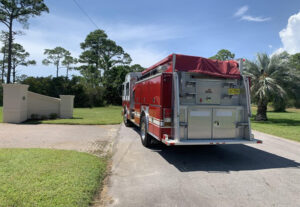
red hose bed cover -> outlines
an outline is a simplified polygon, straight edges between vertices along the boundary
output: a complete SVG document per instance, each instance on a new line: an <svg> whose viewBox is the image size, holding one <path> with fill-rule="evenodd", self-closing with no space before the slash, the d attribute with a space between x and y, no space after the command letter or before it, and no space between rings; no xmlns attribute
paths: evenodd
<svg viewBox="0 0 300 207"><path fill-rule="evenodd" d="M176 58L175 67L176 71L186 71L200 73L218 77L237 79L240 79L240 73L237 62L233 60L225 61L213 60L205 58L192 56L182 55L180 55L176 54Z"/></svg>
<svg viewBox="0 0 300 207"><path fill-rule="evenodd" d="M184 55L177 54L173 54L176 56L175 59L175 70L178 71L185 71L199 73L217 77L236 79L240 79L241 77L239 67L237 62L233 60L224 61L216 60L209 59L201 57ZM142 72L143 75L161 65L172 62L173 56L174 55L169 55L169 56Z"/></svg>

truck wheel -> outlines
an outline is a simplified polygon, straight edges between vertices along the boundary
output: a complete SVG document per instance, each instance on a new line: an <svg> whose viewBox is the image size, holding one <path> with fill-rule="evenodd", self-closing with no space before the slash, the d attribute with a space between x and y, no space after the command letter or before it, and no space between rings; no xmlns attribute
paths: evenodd
<svg viewBox="0 0 300 207"><path fill-rule="evenodd" d="M148 127L146 123L146 118L144 115L141 120L140 131L141 141L144 146L148 148L151 147L151 142L152 138L151 137L148 133Z"/></svg>
<svg viewBox="0 0 300 207"><path fill-rule="evenodd" d="M127 112L128 111L124 110L123 120L124 124L126 127L130 127L131 126L131 122L128 120L127 116Z"/></svg>

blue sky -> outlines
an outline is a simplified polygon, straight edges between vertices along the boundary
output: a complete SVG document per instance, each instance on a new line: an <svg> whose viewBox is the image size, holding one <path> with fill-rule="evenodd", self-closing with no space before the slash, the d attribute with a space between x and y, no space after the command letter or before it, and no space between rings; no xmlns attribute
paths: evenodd
<svg viewBox="0 0 300 207"><path fill-rule="evenodd" d="M264 52L271 54L277 51L286 50L291 53L300 52L300 0L283 1L279 0L267 1L249 0L237 1L233 0L223 1L212 0L208 1L190 0L159 0L144 1L138 0L112 0L108 1L100 0L76 0L97 25L101 29L105 30L110 38L114 40L130 54L134 63L138 63L145 67L147 67L172 53L177 53L207 57L214 55L219 50L225 48L235 53L237 58L241 57L254 59L257 52ZM42 76L55 75L55 69L51 66L44 66L40 63L44 57L42 52L46 48L53 48L57 46L61 46L71 51L74 56L78 56L82 52L79 45L90 31L97 29L75 4L73 0L45 0L51 12L29 20L29 29L25 31L25 35L17 37L16 41L22 44L30 54L32 58L37 60L38 64L27 68L20 68L18 73L35 76ZM65 70L61 68L60 74L65 75Z"/></svg>

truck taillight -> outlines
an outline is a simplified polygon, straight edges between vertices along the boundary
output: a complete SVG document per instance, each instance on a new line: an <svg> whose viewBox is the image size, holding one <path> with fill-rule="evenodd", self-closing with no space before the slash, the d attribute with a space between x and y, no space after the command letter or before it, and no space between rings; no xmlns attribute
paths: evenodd
<svg viewBox="0 0 300 207"><path fill-rule="evenodd" d="M171 122L172 120L171 116L172 112L171 109L167 108L164 108L163 111L163 116L164 126L171 126Z"/></svg>

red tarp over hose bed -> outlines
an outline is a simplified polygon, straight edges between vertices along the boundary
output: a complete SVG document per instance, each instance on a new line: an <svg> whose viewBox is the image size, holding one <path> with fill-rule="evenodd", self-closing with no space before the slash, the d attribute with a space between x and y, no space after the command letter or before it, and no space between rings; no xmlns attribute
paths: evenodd
<svg viewBox="0 0 300 207"><path fill-rule="evenodd" d="M175 65L175 70L178 71L185 71L199 73L208 75L216 77L239 79L240 77L240 73L237 62L233 60L225 61L213 60L201 57L182 55L176 54ZM169 55L169 56L158 63L143 71L143 75L144 74L148 72L161 65L163 65L167 63L172 62L173 56L174 55Z"/></svg>

